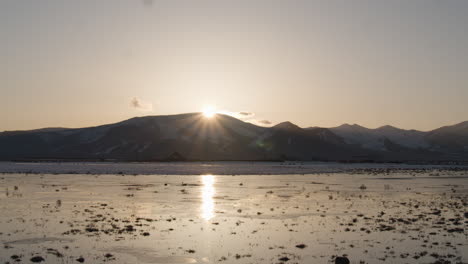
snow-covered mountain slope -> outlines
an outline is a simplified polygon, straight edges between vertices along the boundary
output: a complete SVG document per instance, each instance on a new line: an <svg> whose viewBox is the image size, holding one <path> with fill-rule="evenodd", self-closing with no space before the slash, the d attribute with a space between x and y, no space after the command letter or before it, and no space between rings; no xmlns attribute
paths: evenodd
<svg viewBox="0 0 468 264"><path fill-rule="evenodd" d="M386 140L388 140L395 144L412 149L425 149L430 147L429 143L425 138L426 133L421 131L400 129L392 126L384 126L374 129L365 128L356 124L352 125L346 124L336 127L330 129L331 131L344 139L346 143L359 145L365 148L382 151L387 151Z"/></svg>
<svg viewBox="0 0 468 264"><path fill-rule="evenodd" d="M376 129L374 131L384 137L385 137L393 142L405 147L416 149L422 148L423 149L430 147L429 142L424 138L426 134L425 132L414 130L406 130L387 125L388 126L383 126Z"/></svg>
<svg viewBox="0 0 468 264"><path fill-rule="evenodd" d="M434 150L439 150L449 152L459 152L461 151L468 152L468 121L467 121L451 126L445 126L428 132L425 138L431 145Z"/></svg>
<svg viewBox="0 0 468 264"><path fill-rule="evenodd" d="M290 122L284 122L272 127L262 127L242 121L231 116L219 114L209 120L200 113L191 113L178 115L137 117L117 123L93 127L74 129L58 128L23 131L0 132L0 160L21 159L107 159L130 160L263 160L293 159L298 160L368 160L383 161L422 160L461 160L468 159L468 122L440 128L429 132L401 129L390 126L385 126L375 129L370 129L357 125L346 124L331 129L316 127L304 129Z"/></svg>
<svg viewBox="0 0 468 264"><path fill-rule="evenodd" d="M86 128L74 129L35 131L21 131L0 133L0 157L23 158L49 157L64 158L107 158L130 159L164 159L176 152L180 155L194 159L236 159L242 156L242 152L246 152L245 157L250 159L249 151L245 149L250 142L266 128L256 126L225 115L217 115L216 118L208 119L199 113L193 113L180 115L139 117L113 124Z"/></svg>
<svg viewBox="0 0 468 264"><path fill-rule="evenodd" d="M372 130L366 128L355 124L351 125L347 124L342 125L334 128L329 128L332 132L344 139L347 144L353 144L358 145L364 148L376 150L385 150L384 145L384 138L372 132Z"/></svg>

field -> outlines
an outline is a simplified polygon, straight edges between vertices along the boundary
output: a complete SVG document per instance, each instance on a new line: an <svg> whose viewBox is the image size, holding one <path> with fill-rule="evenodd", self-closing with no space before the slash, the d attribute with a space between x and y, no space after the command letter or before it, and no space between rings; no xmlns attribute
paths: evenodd
<svg viewBox="0 0 468 264"><path fill-rule="evenodd" d="M131 164L92 163L74 164L32 164L0 163L0 196L0 263L33 262L60 263L333 263L336 256L346 256L353 263L468 263L467 225L468 177L466 167L390 165L345 165L321 163L259 163ZM158 167L160 174L153 171Z"/></svg>

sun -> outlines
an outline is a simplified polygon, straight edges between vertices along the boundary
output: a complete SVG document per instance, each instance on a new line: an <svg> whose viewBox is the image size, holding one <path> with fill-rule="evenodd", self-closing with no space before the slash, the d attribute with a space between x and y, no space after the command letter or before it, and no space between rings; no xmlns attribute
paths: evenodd
<svg viewBox="0 0 468 264"><path fill-rule="evenodd" d="M204 117L209 118L210 118L214 117L217 113L216 109L212 106L208 106L204 107L204 108L202 112Z"/></svg>

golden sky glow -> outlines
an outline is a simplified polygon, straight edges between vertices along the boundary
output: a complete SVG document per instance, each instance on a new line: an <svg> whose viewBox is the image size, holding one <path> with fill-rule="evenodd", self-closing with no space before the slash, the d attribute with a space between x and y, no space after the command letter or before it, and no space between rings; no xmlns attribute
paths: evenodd
<svg viewBox="0 0 468 264"><path fill-rule="evenodd" d="M136 116L174 114L203 111L204 106L211 105L230 113L248 112L252 122L276 123L288 120L303 127L316 126L331 127L346 123L358 123L372 128L387 124L400 127L426 130L467 120L468 82L468 37L466 33L468 1L364 1L315 1L311 0L287 1L274 0L234 1L190 1L168 0L141 1L109 0L95 1L23 0L25 1L0 1L0 130L28 129L46 127L83 127L115 122Z"/></svg>

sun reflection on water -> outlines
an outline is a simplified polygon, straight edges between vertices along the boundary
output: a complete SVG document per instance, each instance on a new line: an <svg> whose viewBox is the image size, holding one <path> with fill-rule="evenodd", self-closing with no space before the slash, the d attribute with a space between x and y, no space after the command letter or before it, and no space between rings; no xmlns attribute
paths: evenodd
<svg viewBox="0 0 468 264"><path fill-rule="evenodd" d="M201 191L202 200L201 209L201 217L206 220L210 220L211 219L215 216L214 211L214 199L213 199L215 192L214 184L215 180L215 176L211 175L201 175L202 179L203 187Z"/></svg>

